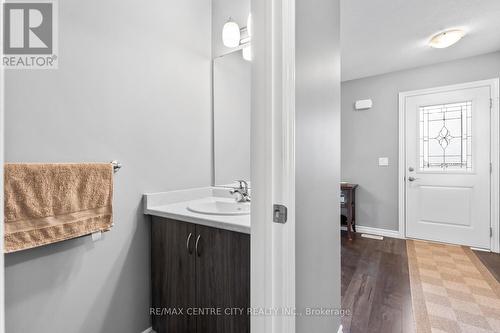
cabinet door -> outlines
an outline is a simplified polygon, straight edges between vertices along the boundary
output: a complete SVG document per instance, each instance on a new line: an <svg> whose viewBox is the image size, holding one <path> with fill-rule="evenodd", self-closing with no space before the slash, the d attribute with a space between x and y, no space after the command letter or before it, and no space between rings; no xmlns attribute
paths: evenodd
<svg viewBox="0 0 500 333"><path fill-rule="evenodd" d="M250 235L196 225L196 235L200 237L198 242L196 264L197 305L203 310L212 309L220 313L197 315L197 333L250 333L250 318L247 313L250 303ZM230 313L225 311L235 311Z"/></svg>
<svg viewBox="0 0 500 333"><path fill-rule="evenodd" d="M194 249L195 225L163 218L153 217L151 234L152 300L153 311L152 315L153 329L158 333L194 333L196 329L196 319L186 313L187 309L195 306L196 297L195 288L195 258ZM191 233L189 245L187 241ZM182 315L179 310L183 311Z"/></svg>

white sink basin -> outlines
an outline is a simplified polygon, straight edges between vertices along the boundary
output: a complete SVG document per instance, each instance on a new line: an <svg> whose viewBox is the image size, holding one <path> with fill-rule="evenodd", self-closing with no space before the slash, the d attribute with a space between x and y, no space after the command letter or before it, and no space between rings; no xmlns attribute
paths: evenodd
<svg viewBox="0 0 500 333"><path fill-rule="evenodd" d="M187 209L193 212L202 214L213 215L246 215L250 214L250 203L241 203L237 202L233 199L219 198L209 198L205 199L191 202L188 204Z"/></svg>

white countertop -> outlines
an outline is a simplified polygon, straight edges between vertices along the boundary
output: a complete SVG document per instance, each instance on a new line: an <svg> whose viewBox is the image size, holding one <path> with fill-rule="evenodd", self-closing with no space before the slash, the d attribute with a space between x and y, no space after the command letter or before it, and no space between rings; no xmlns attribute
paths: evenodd
<svg viewBox="0 0 500 333"><path fill-rule="evenodd" d="M250 234L250 215L210 215L192 212L187 208L189 204L198 201L202 201L212 197L231 198L229 192L230 188L214 187L199 188L186 190L166 192L144 194L143 198L144 202L144 214L168 218L186 222L198 224L216 228Z"/></svg>

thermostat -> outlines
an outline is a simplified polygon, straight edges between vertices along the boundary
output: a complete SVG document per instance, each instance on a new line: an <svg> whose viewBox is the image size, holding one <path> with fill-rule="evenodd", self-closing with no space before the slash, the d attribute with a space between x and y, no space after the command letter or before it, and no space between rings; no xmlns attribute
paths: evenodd
<svg viewBox="0 0 500 333"><path fill-rule="evenodd" d="M364 100L359 100L355 102L355 109L358 110L366 110L372 108L373 104L372 100L371 99L368 99Z"/></svg>

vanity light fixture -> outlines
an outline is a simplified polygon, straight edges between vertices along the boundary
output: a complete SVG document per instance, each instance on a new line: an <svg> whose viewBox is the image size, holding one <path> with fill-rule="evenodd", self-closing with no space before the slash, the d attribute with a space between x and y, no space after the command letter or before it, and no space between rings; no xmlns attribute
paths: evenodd
<svg viewBox="0 0 500 333"><path fill-rule="evenodd" d="M251 61L252 59L252 51L250 43L249 43L243 47L242 51L242 55L243 59L247 61Z"/></svg>
<svg viewBox="0 0 500 333"><path fill-rule="evenodd" d="M249 37L251 37L253 33L253 28L252 15L250 12L247 19L247 32Z"/></svg>
<svg viewBox="0 0 500 333"><path fill-rule="evenodd" d="M229 19L224 25L222 33L222 37L223 43L226 47L230 47L231 48L239 46L241 37L240 28L238 24L230 18Z"/></svg>
<svg viewBox="0 0 500 333"><path fill-rule="evenodd" d="M253 33L253 26L251 12L247 19L247 26L240 28L238 24L229 17L228 21L224 25L222 33L222 37L223 43L226 47L231 48L241 47L243 59L247 61L252 61L251 37Z"/></svg>
<svg viewBox="0 0 500 333"><path fill-rule="evenodd" d="M436 48L445 48L449 47L453 45L463 38L465 34L465 31L461 29L451 29L437 34L432 37L429 42L429 46Z"/></svg>
<svg viewBox="0 0 500 333"><path fill-rule="evenodd" d="M247 38L246 44L242 50L242 55L244 60L248 61L252 61L253 56L252 54L251 39L253 32L253 27L252 16L250 12L247 19L247 25L246 29L248 37Z"/></svg>

